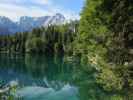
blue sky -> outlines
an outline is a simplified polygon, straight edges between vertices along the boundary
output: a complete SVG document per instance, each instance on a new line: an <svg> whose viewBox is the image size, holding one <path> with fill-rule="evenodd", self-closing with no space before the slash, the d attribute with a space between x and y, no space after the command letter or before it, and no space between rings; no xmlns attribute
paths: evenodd
<svg viewBox="0 0 133 100"><path fill-rule="evenodd" d="M19 19L22 16L29 16L36 17L48 15L54 15L56 13L61 13L68 19L79 19L79 15L84 3L84 0L0 0L0 16L5 16L10 18L15 21Z"/></svg>

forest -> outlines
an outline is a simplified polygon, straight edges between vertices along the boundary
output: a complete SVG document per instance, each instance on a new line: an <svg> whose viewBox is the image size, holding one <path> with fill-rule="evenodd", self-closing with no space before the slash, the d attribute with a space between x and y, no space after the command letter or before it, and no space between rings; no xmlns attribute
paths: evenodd
<svg viewBox="0 0 133 100"><path fill-rule="evenodd" d="M72 21L71 23L67 23L62 25L50 25L46 27L42 27L34 29L30 32L25 32L8 35L1 35L0 38L0 50L1 52L10 53L39 53L52 54L57 53L64 54L64 52L69 53L73 52L71 51L72 47L70 46L74 40L75 37L77 33L77 29L79 22L77 21Z"/></svg>
<svg viewBox="0 0 133 100"><path fill-rule="evenodd" d="M86 0L86 2L81 14L81 16L79 28L79 35L77 36L75 49L74 52L79 55L84 59L88 59L87 62L89 62L98 67L95 68L98 70L99 74L97 77L97 81L105 90L110 91L116 91L125 90L132 91L133 85L133 44L132 46L133 40L133 27L132 29L133 23L133 11L132 13L133 7L133 1L131 0Z"/></svg>
<svg viewBox="0 0 133 100"><path fill-rule="evenodd" d="M133 0L86 0L81 15L80 21L74 21L61 25L52 25L47 27L43 27L35 29L31 32L17 33L13 35L0 36L0 52L13 53L34 53L55 54L60 54L79 57L81 62L83 62L87 64L91 64L97 71L97 83L106 91L120 92L121 91L128 90L130 95L132 94L133 84ZM86 69L90 69L87 66Z"/></svg>

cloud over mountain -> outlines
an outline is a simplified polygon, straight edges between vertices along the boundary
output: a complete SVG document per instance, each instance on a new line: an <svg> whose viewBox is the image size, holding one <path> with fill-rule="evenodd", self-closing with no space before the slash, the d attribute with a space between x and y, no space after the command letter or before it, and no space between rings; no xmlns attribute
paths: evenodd
<svg viewBox="0 0 133 100"><path fill-rule="evenodd" d="M79 11L80 13L79 9L75 9L80 7L77 7L78 4L76 4L75 0L68 0L66 3L66 0L0 0L0 16L4 16L8 17L13 20L15 21L19 19L22 16L27 16L36 17L50 15L56 14L58 12L62 13L67 19L79 19ZM79 0L77 1L78 3L82 1L84 0ZM75 5L74 3L75 1Z"/></svg>

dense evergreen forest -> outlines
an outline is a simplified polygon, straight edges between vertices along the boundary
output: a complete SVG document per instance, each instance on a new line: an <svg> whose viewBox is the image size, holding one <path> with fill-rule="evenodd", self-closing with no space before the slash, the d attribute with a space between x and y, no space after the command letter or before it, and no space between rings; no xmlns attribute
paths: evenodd
<svg viewBox="0 0 133 100"><path fill-rule="evenodd" d="M44 28L44 27L34 29L30 32L17 33L13 35L4 35L0 36L0 51L6 53L43 53L50 54L59 53L64 54L64 52L67 53L71 53L72 47L72 42L73 42L77 32L78 23L80 22L76 21L72 21L71 23L67 23L62 25L49 25L49 26Z"/></svg>
<svg viewBox="0 0 133 100"><path fill-rule="evenodd" d="M86 0L85 4L81 13L81 17L80 22L76 21L63 25L58 26L54 25L43 28L34 29L32 32L17 33L14 35L0 36L0 52L16 53L20 52L24 53L28 52L39 53L45 53L49 54L54 53L64 54L68 54L72 56L77 56L81 58L81 62L85 62L86 64L90 64L95 67L98 72L97 79L97 83L101 85L105 90L110 91L119 91L127 89L132 92L133 86L133 27L133 0ZM89 70L89 67L85 68Z"/></svg>

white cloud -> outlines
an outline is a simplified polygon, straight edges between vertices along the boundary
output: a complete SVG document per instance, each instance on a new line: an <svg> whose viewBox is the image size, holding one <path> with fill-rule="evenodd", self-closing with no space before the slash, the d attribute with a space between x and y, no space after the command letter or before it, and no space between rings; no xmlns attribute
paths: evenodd
<svg viewBox="0 0 133 100"><path fill-rule="evenodd" d="M63 14L67 19L76 19L78 18L79 20L79 15L75 14L73 11L64 9L65 8L62 8L51 3L51 0L7 0L0 0L0 16L4 16L8 17L13 20L15 21L19 19L22 16L31 16L36 17L48 15L52 15L58 12ZM33 5L31 5L28 7L25 6L24 3L30 2L29 4L31 3L31 2L32 1L32 3ZM44 8L43 8L38 5L44 5Z"/></svg>
<svg viewBox="0 0 133 100"><path fill-rule="evenodd" d="M51 3L50 2L49 0L33 0L34 2L35 3L43 5L47 5Z"/></svg>
<svg viewBox="0 0 133 100"><path fill-rule="evenodd" d="M27 3L38 4L45 5L50 3L50 0L0 0L0 3L4 3L13 4L22 4Z"/></svg>
<svg viewBox="0 0 133 100"><path fill-rule="evenodd" d="M80 18L79 14L77 14L74 12L68 9L63 8L55 5L50 5L50 8L49 9L53 7L55 8L50 10L52 11L50 12L57 13L58 12L64 15L67 20L68 20L72 19L70 20L80 19Z"/></svg>
<svg viewBox="0 0 133 100"><path fill-rule="evenodd" d="M37 17L46 15L50 15L50 14L48 10L44 10L38 7L33 7L35 6L28 8L15 5L5 4L0 4L0 16L5 16L10 18L15 21L16 20L20 19L19 18L19 17L24 16L32 16Z"/></svg>

